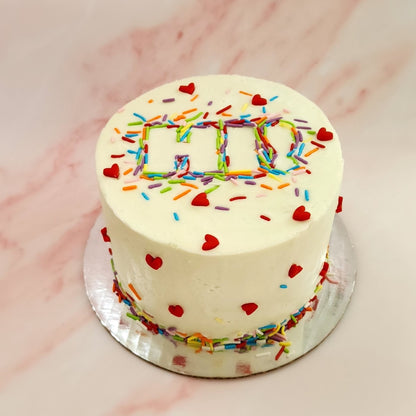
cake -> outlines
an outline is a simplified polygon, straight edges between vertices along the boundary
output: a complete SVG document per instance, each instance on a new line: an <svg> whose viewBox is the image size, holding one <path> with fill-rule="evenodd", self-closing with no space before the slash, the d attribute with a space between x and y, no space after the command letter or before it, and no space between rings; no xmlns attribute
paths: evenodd
<svg viewBox="0 0 416 416"><path fill-rule="evenodd" d="M277 343L280 355L289 345L286 332L316 307L320 288L325 282L328 269L327 249L335 213L341 209L339 194L343 168L343 161L338 136L325 115L316 105L299 93L282 84L239 75L207 75L174 81L148 91L127 104L112 116L102 131L96 148L96 167L105 225L101 231L104 239L109 245L114 273L113 290L119 301L125 303L125 314L157 337L164 337L198 351L248 350Z"/></svg>

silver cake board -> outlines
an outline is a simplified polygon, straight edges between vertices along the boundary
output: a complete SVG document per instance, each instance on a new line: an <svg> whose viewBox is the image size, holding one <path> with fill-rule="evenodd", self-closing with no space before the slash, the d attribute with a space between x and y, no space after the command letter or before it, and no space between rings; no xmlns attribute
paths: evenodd
<svg viewBox="0 0 416 416"><path fill-rule="evenodd" d="M286 332L287 338L291 343L288 353L279 353L281 346L277 343L266 346L257 346L247 351L230 350L216 351L212 353L205 351L198 352L194 347L172 340L162 335L149 332L141 323L126 316L127 305L120 303L112 290L114 276L110 262L107 244L103 242L100 231L105 225L101 214L90 232L84 256L84 276L87 295L95 312L102 324L117 341L137 356L164 369L185 375L212 378L231 378L247 376L272 370L287 364L306 354L321 343L335 328L347 308L354 289L356 274L356 262L352 245L345 227L337 214L335 218L329 246L329 281L325 281L318 295L319 302L315 311L309 313L295 326Z"/></svg>

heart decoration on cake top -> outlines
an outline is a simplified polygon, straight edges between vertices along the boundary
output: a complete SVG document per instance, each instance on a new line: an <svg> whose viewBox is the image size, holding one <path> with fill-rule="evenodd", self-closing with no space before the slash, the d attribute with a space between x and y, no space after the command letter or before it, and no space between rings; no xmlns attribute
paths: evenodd
<svg viewBox="0 0 416 416"><path fill-rule="evenodd" d="M107 168L103 169L103 172L104 176L113 178L118 179L120 174L120 170L118 164L114 163L110 168Z"/></svg>
<svg viewBox="0 0 416 416"><path fill-rule="evenodd" d="M177 317L181 317L182 316L184 312L183 308L179 305L169 305L168 309L171 314Z"/></svg>
<svg viewBox="0 0 416 416"><path fill-rule="evenodd" d="M241 306L241 307L246 314L249 315L250 315L255 312L255 311L258 307L259 306L255 303L247 303L242 305Z"/></svg>
<svg viewBox="0 0 416 416"><path fill-rule="evenodd" d="M290 278L292 278L299 274L303 269L303 267L299 265L295 264L292 264L289 270L288 274Z"/></svg>
<svg viewBox="0 0 416 416"><path fill-rule="evenodd" d="M307 210L306 212L305 206L301 205L302 206L297 207L294 212L292 218L297 221L305 221L310 219L311 215Z"/></svg>
<svg viewBox="0 0 416 416"><path fill-rule="evenodd" d="M258 106L263 106L267 104L267 99L263 98L260 94L255 94L252 98L252 104Z"/></svg>
<svg viewBox="0 0 416 416"><path fill-rule="evenodd" d="M219 240L214 236L210 234L206 234L205 237L205 241L202 246L202 250L207 251L211 250L215 248L219 245Z"/></svg>
<svg viewBox="0 0 416 416"><path fill-rule="evenodd" d="M146 262L149 266L155 270L157 270L162 266L163 262L161 258L159 257L153 257L152 255L148 254L147 254L145 258Z"/></svg>
<svg viewBox="0 0 416 416"><path fill-rule="evenodd" d="M179 87L179 91L192 95L195 90L195 84L192 82L187 85L182 85Z"/></svg>
<svg viewBox="0 0 416 416"><path fill-rule="evenodd" d="M209 206L209 201L205 192L204 192L197 194L194 198L191 203L194 206Z"/></svg>
<svg viewBox="0 0 416 416"><path fill-rule="evenodd" d="M327 129L323 127L321 128L320 128L317 134L317 139L321 141L329 141L333 139L333 133L329 131L325 130Z"/></svg>

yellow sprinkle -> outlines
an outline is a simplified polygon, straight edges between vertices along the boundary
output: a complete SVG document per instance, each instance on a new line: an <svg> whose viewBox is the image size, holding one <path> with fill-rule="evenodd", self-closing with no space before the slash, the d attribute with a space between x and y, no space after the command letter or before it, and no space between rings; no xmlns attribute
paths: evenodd
<svg viewBox="0 0 416 416"><path fill-rule="evenodd" d="M190 192L191 192L191 189L189 189L177 195L172 199L175 200L176 200L184 196Z"/></svg>
<svg viewBox="0 0 416 416"><path fill-rule="evenodd" d="M317 147L313 149L308 152L304 155L304 157L308 157L309 156L315 152L319 150L319 148Z"/></svg>
<svg viewBox="0 0 416 416"><path fill-rule="evenodd" d="M290 183L284 183L280 185L279 184L278 189L280 189L284 188L290 185Z"/></svg>
<svg viewBox="0 0 416 416"><path fill-rule="evenodd" d="M242 112L244 112L247 108L248 107L248 103L245 103L242 107Z"/></svg>
<svg viewBox="0 0 416 416"><path fill-rule="evenodd" d="M279 342L279 345L282 346L287 347L291 345L291 342L289 341L283 341Z"/></svg>
<svg viewBox="0 0 416 416"><path fill-rule="evenodd" d="M279 177L269 173L267 176L281 183L282 183L282 181Z"/></svg>
<svg viewBox="0 0 416 416"><path fill-rule="evenodd" d="M268 335L269 338L275 334L279 332L280 328L280 327L279 323L276 328L270 333Z"/></svg>
<svg viewBox="0 0 416 416"><path fill-rule="evenodd" d="M221 324L224 322L223 319L217 317L216 316L215 321Z"/></svg>
<svg viewBox="0 0 416 416"><path fill-rule="evenodd" d="M190 123L192 122L189 123L185 126L182 128L181 129L181 134L183 134L192 127L194 123Z"/></svg>
<svg viewBox="0 0 416 416"><path fill-rule="evenodd" d="M252 175L252 171L250 170L241 170L239 171L230 171L226 174L229 175L241 175L250 176Z"/></svg>

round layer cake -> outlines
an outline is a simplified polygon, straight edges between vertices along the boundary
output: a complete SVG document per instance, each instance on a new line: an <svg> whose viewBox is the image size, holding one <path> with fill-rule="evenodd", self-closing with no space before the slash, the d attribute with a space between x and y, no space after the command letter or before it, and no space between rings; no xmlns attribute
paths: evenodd
<svg viewBox="0 0 416 416"><path fill-rule="evenodd" d="M147 92L127 104L110 119L100 135L96 153L96 164L106 228L102 230L104 238L111 243L115 274L114 291L126 304L126 313L155 333L161 333L187 343L222 348L240 337L261 339L266 329L277 328L309 307L321 279L342 177L343 161L338 137L324 113L312 102L294 90L274 82L236 75L208 75L174 81Z"/></svg>

